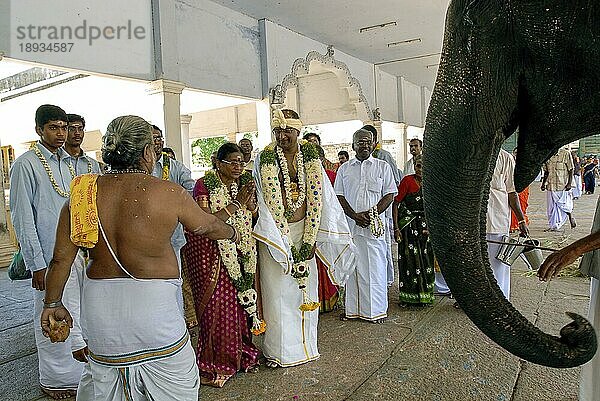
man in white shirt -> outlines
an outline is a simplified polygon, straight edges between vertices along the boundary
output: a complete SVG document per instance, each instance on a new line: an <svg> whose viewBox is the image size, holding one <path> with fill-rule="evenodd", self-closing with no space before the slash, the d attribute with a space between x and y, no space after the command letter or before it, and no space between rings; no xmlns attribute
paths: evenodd
<svg viewBox="0 0 600 401"><path fill-rule="evenodd" d="M377 323L383 323L387 316L388 299L387 294L387 247L385 223L385 212L392 202L397 190L391 169L385 161L372 157L375 139L370 131L361 129L353 134L353 148L357 156L339 167L335 183L335 191L346 215L357 250L358 263L355 273L351 275L346 285L345 314L342 319L358 318Z"/></svg>
<svg viewBox="0 0 600 401"><path fill-rule="evenodd" d="M510 210L514 212L518 220L520 233L525 236L529 235L525 219L521 209L513 178L515 165L514 159L506 150L501 149L497 159L495 168L490 183L490 190L487 213L486 235L486 239L498 242L502 242L503 236L509 234L511 217ZM488 242L488 254L491 267L499 286L507 299L510 297L510 266L497 259L496 256L501 245Z"/></svg>
<svg viewBox="0 0 600 401"><path fill-rule="evenodd" d="M372 153L372 157L385 161L390 166L397 189L403 177L402 172L399 171L395 160L391 153L383 149L380 142L377 139L377 129L372 125L366 124L362 128L373 133L375 143L375 147ZM393 230L392 209L391 207L386 210L386 239L388 243L387 256L387 280L388 286L392 285L394 281L394 260L392 252L392 246L397 246L393 236Z"/></svg>
<svg viewBox="0 0 600 401"><path fill-rule="evenodd" d="M414 157L421 154L422 148L422 142L419 138L414 138L409 141L409 150L412 156L409 160L405 163L403 172L405 176L406 175L415 174L414 167Z"/></svg>

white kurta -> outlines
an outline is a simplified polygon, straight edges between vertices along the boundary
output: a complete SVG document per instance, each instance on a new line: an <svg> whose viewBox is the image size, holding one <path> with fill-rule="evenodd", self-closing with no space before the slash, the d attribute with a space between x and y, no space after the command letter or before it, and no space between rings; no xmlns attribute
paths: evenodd
<svg viewBox="0 0 600 401"><path fill-rule="evenodd" d="M387 233L378 238L374 237L369 228L359 227L352 219L348 218L357 250L358 263L355 273L351 276L346 285L345 313L348 318L359 318L367 320L377 320L387 316L388 301L387 296L388 272L387 254L389 247L386 237ZM377 204L385 195L398 193L390 166L383 161L370 157L362 162L355 158L344 164L339 168L335 183L336 194L344 197L352 208L357 212L367 211ZM385 213L380 216L385 225L386 220Z"/></svg>
<svg viewBox="0 0 600 401"><path fill-rule="evenodd" d="M501 241L503 235L508 235L510 228L510 208L508 198L508 194L515 191L513 178L515 165L514 158L507 152L501 149L497 159L495 168L490 183L490 192L487 211L486 236L487 240ZM510 266L503 263L496 258L497 253L500 246L499 244L488 243L488 255L490 264L497 282L502 291L507 299L509 299L510 293Z"/></svg>

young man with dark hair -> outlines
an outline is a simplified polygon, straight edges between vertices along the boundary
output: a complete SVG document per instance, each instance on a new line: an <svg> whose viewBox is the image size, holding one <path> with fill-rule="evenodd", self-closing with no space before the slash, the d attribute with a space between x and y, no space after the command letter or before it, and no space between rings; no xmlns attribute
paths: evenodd
<svg viewBox="0 0 600 401"><path fill-rule="evenodd" d="M241 149L243 153L244 159L245 164L246 162L245 170L252 172L254 168L254 162L251 158L253 149L253 145L251 140L247 138L243 138L239 141L238 145Z"/></svg>
<svg viewBox="0 0 600 401"><path fill-rule="evenodd" d="M71 160L70 161L75 171L75 176L88 173L100 173L101 170L98 162L94 159L86 155L81 146L84 139L85 131L85 121L82 116L75 114L67 114L68 122L68 131L66 140L64 146L65 151L69 154Z"/></svg>
<svg viewBox="0 0 600 401"><path fill-rule="evenodd" d="M338 157L340 166L349 160L349 153L346 151L343 150L338 152Z"/></svg>
<svg viewBox="0 0 600 401"><path fill-rule="evenodd" d="M420 155L422 150L422 142L419 138L414 138L409 141L409 150L412 156L405 164L403 171L405 175L415 174L414 167L414 157Z"/></svg>
<svg viewBox="0 0 600 401"><path fill-rule="evenodd" d="M33 295L34 307L33 322L39 322L42 310L45 306L45 278L46 270L52 258L59 215L62 208L69 196L71 180L76 176L69 157L63 148L68 135L68 117L62 108L52 105L42 105L37 109L35 117L35 131L41 138L31 149L16 159L10 171L10 207L12 220L25 264L32 273L32 287L36 290ZM34 331L39 362L39 378L41 389L55 400L75 395L84 365L73 357L84 358L86 346L80 331L75 327L66 342L55 344L42 335L41 327L36 323ZM77 276L77 269L72 268L62 296L63 301L67 304L73 299L79 299L80 288Z"/></svg>

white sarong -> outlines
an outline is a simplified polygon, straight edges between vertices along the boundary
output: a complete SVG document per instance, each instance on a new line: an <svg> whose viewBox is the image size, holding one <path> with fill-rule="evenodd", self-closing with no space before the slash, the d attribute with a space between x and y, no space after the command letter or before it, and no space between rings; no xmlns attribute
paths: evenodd
<svg viewBox="0 0 600 401"><path fill-rule="evenodd" d="M583 365L581 373L581 380L579 392L579 401L596 401L600 400L600 357L598 351L591 361ZM590 321L594 328L600 327L600 280L591 277L590 292L590 301L588 319Z"/></svg>
<svg viewBox="0 0 600 401"><path fill-rule="evenodd" d="M120 367L119 368L104 366L90 361L90 368L94 386L95 400L110 401L151 401L155 400L166 401L197 401L199 388L199 374L195 359L195 353L188 338L184 347L178 352L170 357L137 365Z"/></svg>
<svg viewBox="0 0 600 401"><path fill-rule="evenodd" d="M567 220L568 218L568 213L573 212L573 196L572 191L547 191L547 212L549 227L550 229L555 230L560 229Z"/></svg>
<svg viewBox="0 0 600 401"><path fill-rule="evenodd" d="M141 279L129 278L91 279L84 275L84 293L82 308L88 340L91 377L95 399L115 401L134 400L198 400L199 373L179 303L181 279Z"/></svg>
<svg viewBox="0 0 600 401"><path fill-rule="evenodd" d="M384 237L380 238L358 235L353 238L357 249L358 262L355 272L350 277L346 285L345 314L347 318L357 318L372 321L387 317L388 302L387 291L388 286L387 265L387 252L388 244Z"/></svg>
<svg viewBox="0 0 600 401"><path fill-rule="evenodd" d="M510 266L502 262L496 258L501 244L491 243L487 242L487 247L489 260L494 276L506 299L510 300ZM504 234L496 234L486 233L486 239L502 243Z"/></svg>
<svg viewBox="0 0 600 401"><path fill-rule="evenodd" d="M51 343L49 339L43 336L40 324L41 314L44 302L45 291L34 290L34 315L33 319L34 325L34 333L38 352L39 372L39 380L42 387L51 390L76 390L82 375L84 364L74 359L71 352L86 347L82 337L79 314L81 291L81 273L83 269L83 259L79 253L72 266L63 292L62 301L71 314L74 320L73 329L65 342L57 343Z"/></svg>
<svg viewBox="0 0 600 401"><path fill-rule="evenodd" d="M572 192L573 198L577 198L581 197L582 193L582 182L581 175L574 175L573 178L573 185Z"/></svg>
<svg viewBox="0 0 600 401"><path fill-rule="evenodd" d="M302 311L298 308L303 302L303 296L297 281L290 274L286 274L279 263L272 258L265 243L259 243L259 260L263 315L267 327L263 337L262 350L266 359L275 362L281 366L286 367L297 365L316 359L320 356L317 347L317 329L319 309L312 311ZM306 290L311 301L318 301L318 271L314 257L306 263L310 272ZM300 248L304 227L304 220L289 224L290 236L296 246Z"/></svg>

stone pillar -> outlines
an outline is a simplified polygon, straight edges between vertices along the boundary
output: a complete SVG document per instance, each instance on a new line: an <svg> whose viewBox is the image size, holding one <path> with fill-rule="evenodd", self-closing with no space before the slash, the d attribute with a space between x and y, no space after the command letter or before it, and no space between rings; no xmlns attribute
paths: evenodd
<svg viewBox="0 0 600 401"><path fill-rule="evenodd" d="M191 169L191 151L189 131L190 127L190 123L192 119L192 115L180 115L181 127L182 156L181 160L183 164L187 167Z"/></svg>
<svg viewBox="0 0 600 401"><path fill-rule="evenodd" d="M182 161L183 149L181 129L180 104L180 96L185 86L183 83L160 79L150 83L149 94L153 96L162 96L163 111L162 119L164 128L163 134L165 139L165 146L173 149L178 159ZM160 121L160 117L158 117L152 120ZM186 142L185 147L190 147Z"/></svg>

